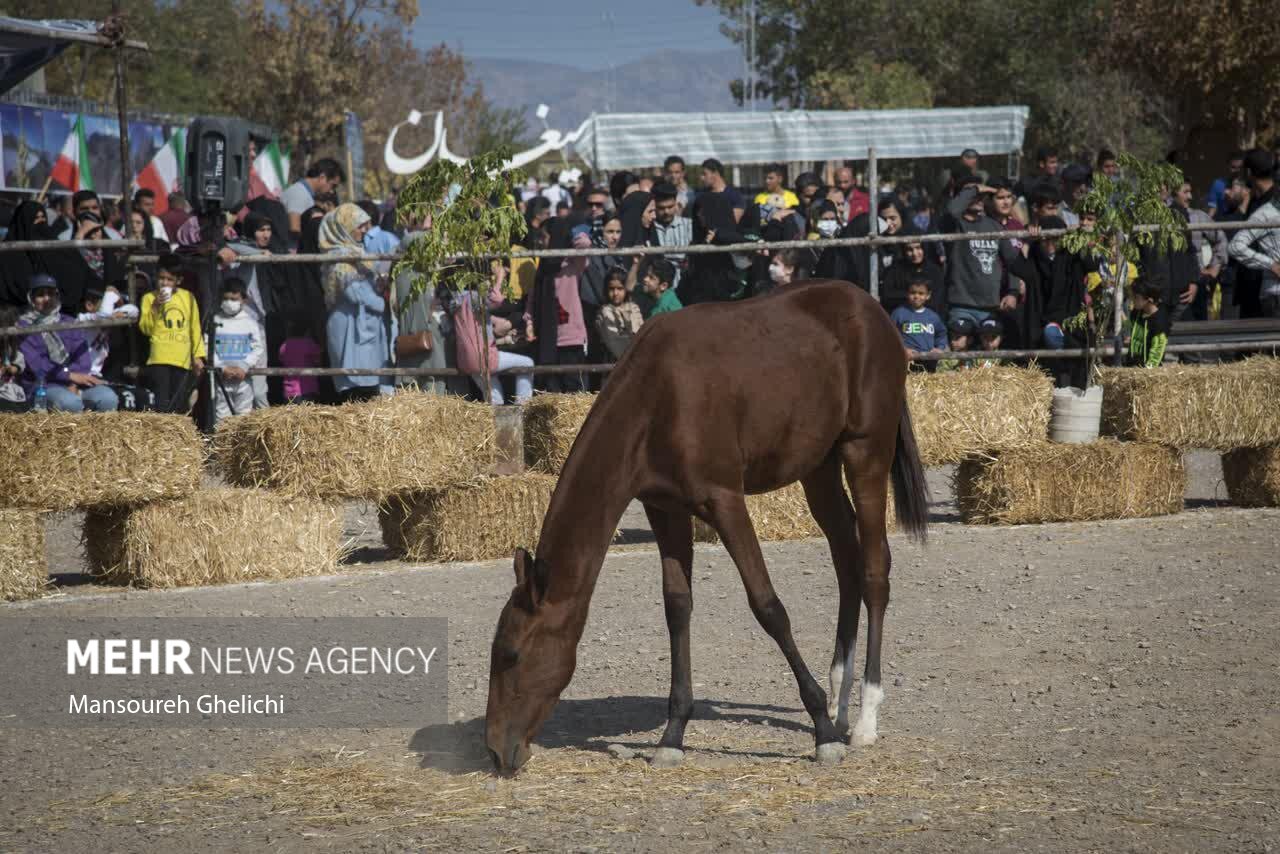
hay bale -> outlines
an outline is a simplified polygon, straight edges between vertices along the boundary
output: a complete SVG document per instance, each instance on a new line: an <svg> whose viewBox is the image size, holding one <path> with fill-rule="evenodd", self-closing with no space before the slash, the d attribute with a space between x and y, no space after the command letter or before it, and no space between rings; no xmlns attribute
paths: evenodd
<svg viewBox="0 0 1280 854"><path fill-rule="evenodd" d="M930 467L960 462L970 454L1015 448L1046 439L1052 400L1052 381L1039 369L1001 366L936 374L911 373L907 382L907 398L923 463ZM524 428L526 457L530 468L558 475L595 399L595 394L536 394L524 407Z"/></svg>
<svg viewBox="0 0 1280 854"><path fill-rule="evenodd" d="M528 472L506 477L486 477L437 489L404 494L389 498L380 509L379 516L385 545L413 560L440 562L485 560L509 557L518 546L535 551L543 520L558 479L547 474Z"/></svg>
<svg viewBox="0 0 1280 854"><path fill-rule="evenodd" d="M797 482L772 492L746 496L747 507L757 538L762 541L776 541L814 538L825 536L812 516L801 484ZM695 542L718 543L720 539L717 531L709 524L694 516L693 522ZM896 529L896 516L893 503L893 494L890 488L887 509L887 526L890 531Z"/></svg>
<svg viewBox="0 0 1280 854"><path fill-rule="evenodd" d="M213 456L218 471L234 486L270 488L285 496L330 500L357 499L381 501L397 493L433 488L476 477L494 463L495 431L492 407L451 397L404 391L390 397L340 406L297 406L273 407L226 419L215 434Z"/></svg>
<svg viewBox="0 0 1280 854"><path fill-rule="evenodd" d="M0 471L0 506L56 511L139 504L150 501L179 498L192 494L199 485L205 454L203 441L190 417L150 413L33 413L0 415L0 446L10 450Z"/></svg>
<svg viewBox="0 0 1280 854"><path fill-rule="evenodd" d="M1280 443L1280 409L1274 405L1280 397L1280 358L1256 357L1241 362L1202 366L1174 366L1155 368L1102 368L1101 375L1103 390L1102 433L1128 440L1163 444L1182 449L1207 448L1222 451Z"/></svg>
<svg viewBox="0 0 1280 854"><path fill-rule="evenodd" d="M591 393L557 394L536 394L523 407L525 451L527 463L532 469L550 474L559 474L597 396Z"/></svg>
<svg viewBox="0 0 1280 854"><path fill-rule="evenodd" d="M992 524L1016 524L1149 517L1182 511L1187 478L1180 452L1164 446L1104 439L1086 444L1066 444L1043 442L989 457L965 460L953 475L953 488L962 518L967 523Z"/></svg>
<svg viewBox="0 0 1280 854"><path fill-rule="evenodd" d="M923 464L930 467L956 463L973 454L1009 450L1044 441L1047 437L1052 401L1052 381L1037 368L992 366L944 373L910 373L907 382L907 399Z"/></svg>
<svg viewBox="0 0 1280 854"><path fill-rule="evenodd" d="M46 552L44 522L42 514L36 511L21 509L0 509L0 601L17 601L38 597L48 587L48 570Z"/></svg>
<svg viewBox="0 0 1280 854"><path fill-rule="evenodd" d="M1230 501L1236 505L1250 507L1269 507L1280 506L1280 443L1260 448L1243 448L1230 451L1222 455L1223 474Z"/></svg>
<svg viewBox="0 0 1280 854"><path fill-rule="evenodd" d="M315 500L286 498L274 493L257 489L222 488L206 490L184 500L149 504L141 507L91 511L84 518L82 541L90 573L107 582L159 588L207 585L319 575L335 572L344 549L342 515L339 507Z"/></svg>

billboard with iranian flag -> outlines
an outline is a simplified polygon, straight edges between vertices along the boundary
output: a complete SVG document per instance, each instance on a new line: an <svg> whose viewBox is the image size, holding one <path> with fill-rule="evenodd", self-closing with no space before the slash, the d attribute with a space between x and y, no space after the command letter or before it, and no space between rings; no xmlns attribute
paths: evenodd
<svg viewBox="0 0 1280 854"><path fill-rule="evenodd" d="M122 185L119 126L116 117L88 112L72 112L22 104L0 103L0 190L34 194L43 192L55 195L91 188L106 198L119 197ZM155 191L158 214L167 209L167 194L182 190L186 125L134 119L129 121L131 191L143 187ZM278 196L288 182L289 152L275 141L258 145L253 163L253 195Z"/></svg>

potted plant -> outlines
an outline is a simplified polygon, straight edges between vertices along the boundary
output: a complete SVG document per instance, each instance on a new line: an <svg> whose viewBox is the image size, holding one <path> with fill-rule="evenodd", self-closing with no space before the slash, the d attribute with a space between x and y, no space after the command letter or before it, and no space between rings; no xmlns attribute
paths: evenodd
<svg viewBox="0 0 1280 854"><path fill-rule="evenodd" d="M1076 315L1065 320L1064 329L1084 342L1086 366L1083 388L1055 389L1050 434L1055 441L1086 442L1098 437L1101 418L1103 388L1095 383L1102 360L1102 344L1110 334L1118 365L1122 359L1127 294L1144 247L1164 253L1184 250L1187 244L1185 224L1165 201L1168 192L1182 183L1182 171L1172 164L1145 161L1124 153L1117 158L1122 171L1115 179L1099 172L1077 208L1082 224L1063 237L1060 245L1066 250L1099 263L1097 274L1089 276L1084 303Z"/></svg>
<svg viewBox="0 0 1280 854"><path fill-rule="evenodd" d="M485 402L491 402L489 379L494 366L489 364L488 296L494 280L494 266L528 230L511 194L511 188L525 182L523 170L506 168L512 152L500 147L459 164L439 158L413 176L398 196L397 214L402 223L430 223L421 237L408 243L393 272L393 280L409 272L410 292L399 296L402 315L431 283L448 304L467 298L478 327L483 380L481 387ZM502 286L509 296L510 280L504 279Z"/></svg>

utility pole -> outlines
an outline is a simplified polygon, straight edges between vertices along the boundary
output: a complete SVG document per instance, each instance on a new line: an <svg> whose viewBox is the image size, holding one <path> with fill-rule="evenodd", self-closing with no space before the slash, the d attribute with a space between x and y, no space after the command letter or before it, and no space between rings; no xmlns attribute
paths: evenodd
<svg viewBox="0 0 1280 854"><path fill-rule="evenodd" d="M616 92L616 69L613 52L609 51L609 57L608 76L605 89L605 113L612 113L613 105ZM602 15L602 20L609 30L608 41L610 45L616 44L615 25L615 19L612 11L604 11Z"/></svg>
<svg viewBox="0 0 1280 854"><path fill-rule="evenodd" d="M749 23L749 44L748 51L749 73L750 111L754 113L756 108L756 0L750 0Z"/></svg>
<svg viewBox="0 0 1280 854"><path fill-rule="evenodd" d="M745 2L742 7L741 29L743 52L743 73L742 77L743 89L743 97L742 104L744 109L748 109L750 94L750 79L751 75L750 62L748 12L748 6Z"/></svg>

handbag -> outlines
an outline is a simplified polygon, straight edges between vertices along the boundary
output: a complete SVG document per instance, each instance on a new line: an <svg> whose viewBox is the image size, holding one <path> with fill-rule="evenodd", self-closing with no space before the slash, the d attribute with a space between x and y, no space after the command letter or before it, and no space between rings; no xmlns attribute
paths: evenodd
<svg viewBox="0 0 1280 854"><path fill-rule="evenodd" d="M434 344L431 330L423 330L418 332L406 333L398 335L395 340L395 353L398 358L405 358L432 352Z"/></svg>

